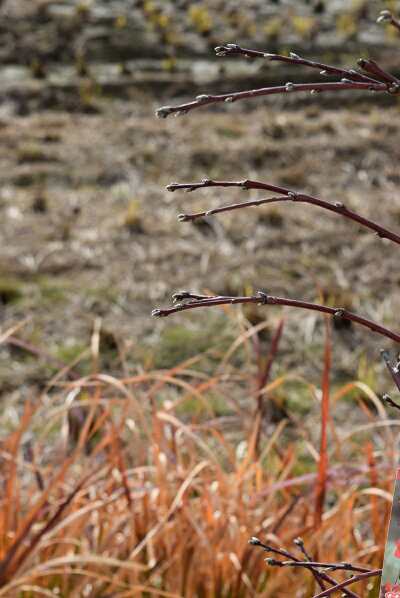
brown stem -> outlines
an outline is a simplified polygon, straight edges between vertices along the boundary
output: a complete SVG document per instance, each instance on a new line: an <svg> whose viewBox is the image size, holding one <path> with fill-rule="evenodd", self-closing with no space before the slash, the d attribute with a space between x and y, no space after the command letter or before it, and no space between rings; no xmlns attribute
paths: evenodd
<svg viewBox="0 0 400 598"><path fill-rule="evenodd" d="M284 549L279 549L263 543L256 537L252 537L249 541L249 544L261 547L264 551L279 555L290 559L295 562L300 562L300 559L297 559L295 555ZM327 582L331 584L336 585L336 580L325 572L314 568L311 566L309 568L314 577L317 581L323 591L325 588L323 582ZM344 589L342 593L350 598L359 598L359 596L353 592L349 590Z"/></svg>
<svg viewBox="0 0 400 598"><path fill-rule="evenodd" d="M380 83L377 80L360 73L353 69L347 69L336 67L315 61L311 60L305 59L292 52L287 56L259 51L243 48L236 44L226 44L215 48L216 56L242 55L248 58L264 58L270 61L278 61L288 63L294 65L301 65L310 67L319 70L322 75L330 74L347 78L354 81L360 81L374 83Z"/></svg>
<svg viewBox="0 0 400 598"><path fill-rule="evenodd" d="M382 401L383 402L387 404L396 409L400 410L400 405L394 401L393 401L389 395L385 393L380 397Z"/></svg>
<svg viewBox="0 0 400 598"><path fill-rule="evenodd" d="M378 23L382 23L386 22L390 24L400 31L400 21L394 17L390 11L388 10L382 10L377 20Z"/></svg>
<svg viewBox="0 0 400 598"><path fill-rule="evenodd" d="M337 584L337 585L327 589L318 594L313 596L313 598L323 598L332 594L347 587L347 586L357 582L374 576L378 576L382 574L382 569L376 569L374 570L368 571L354 576L342 582Z"/></svg>
<svg viewBox="0 0 400 598"><path fill-rule="evenodd" d="M398 90L398 86L400 83L399 79L383 70L375 61L371 60L359 59L358 63L361 68L367 72L381 79L386 82L389 86L388 91L395 94Z"/></svg>
<svg viewBox="0 0 400 598"><path fill-rule="evenodd" d="M280 566L312 568L321 568L335 570L341 570L357 572L369 572L370 569L353 565L350 563L329 563L313 561L276 561L273 563L268 563L275 565Z"/></svg>
<svg viewBox="0 0 400 598"><path fill-rule="evenodd" d="M204 187L239 187L245 189L261 189L280 193L285 197L275 197L228 205L202 212L191 214L179 214L178 219L183 222L195 220L202 217L243 208L271 203L290 201L315 205L327 210L334 212L356 222L362 226L374 231L379 237L388 239L395 243L400 245L400 235L393 232L347 208L343 203L339 202L331 203L310 195L304 194L300 194L286 188L256 181L246 180L233 182L229 181L216 181L208 179L204 179L199 183L189 183L181 184L173 183L167 186L167 190L172 191L180 189L185 189L189 192Z"/></svg>
<svg viewBox="0 0 400 598"><path fill-rule="evenodd" d="M170 308L153 310L152 315L156 317L165 317L178 312L204 307L211 307L219 305L238 304L248 304L252 303L266 305L279 305L300 308L328 314L337 318L352 321L376 333L386 337L400 344L400 334L393 331L373 321L358 315L345 309L329 307L324 305L298 300L267 295L266 293L259 291L256 295L250 296L210 296L206 299L197 300L193 299L186 303L180 303Z"/></svg>
<svg viewBox="0 0 400 598"><path fill-rule="evenodd" d="M157 118L165 118L174 113L178 115L185 114L194 109L212 104L224 102L231 103L239 100L263 96L294 92L308 91L314 93L327 91L358 90L384 92L388 91L386 83L374 83L358 81L353 81L345 78L342 81L334 82L299 83L299 84L288 82L284 85L262 88L257 89L218 95L206 95L204 94L197 96L195 100L175 106L163 106L156 111Z"/></svg>

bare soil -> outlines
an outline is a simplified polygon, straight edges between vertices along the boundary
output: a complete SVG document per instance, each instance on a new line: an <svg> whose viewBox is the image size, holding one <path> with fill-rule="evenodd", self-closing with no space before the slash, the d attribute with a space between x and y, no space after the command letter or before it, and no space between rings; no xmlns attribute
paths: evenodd
<svg viewBox="0 0 400 598"><path fill-rule="evenodd" d="M24 117L9 115L1 120L1 228L2 242L0 290L3 326L30 318L17 337L64 362L73 359L89 342L94 319L101 318L105 341L111 345L124 338L134 364L148 360L151 352L163 351L163 333L178 358L204 347L204 327L226 326L209 313L198 312L161 322L150 319L151 308L167 303L173 290L185 288L223 293L240 293L262 288L272 293L315 300L322 294L325 301L354 310L395 328L400 310L396 247L353 224L311 206L289 205L252 209L216 217L195 225L176 222L178 212L200 209L250 197L245 191L211 190L188 194L170 194L163 189L171 180L192 181L206 176L224 179L258 178L338 201L395 229L400 226L400 206L397 199L399 179L399 112L397 103L385 107L363 104L360 95L348 106L324 109L311 98L306 106L298 107L271 100L217 110L203 110L180 119L156 120L153 109L162 102L143 94L140 101L103 100L98 114L90 114L44 111ZM289 312L281 365L308 372L320 363L321 321L315 314ZM377 361L379 348L391 344L363 331L339 326L335 333L335 373L354 376L361 355ZM2 350L1 377L9 385L37 382L51 359L30 359L30 351L10 345ZM272 330L282 310L260 307L245 314L254 323L267 316ZM194 336L181 339L182 326Z"/></svg>

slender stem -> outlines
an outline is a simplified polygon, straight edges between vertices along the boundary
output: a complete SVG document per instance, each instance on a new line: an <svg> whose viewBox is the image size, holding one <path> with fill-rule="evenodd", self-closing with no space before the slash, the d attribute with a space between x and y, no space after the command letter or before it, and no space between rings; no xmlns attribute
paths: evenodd
<svg viewBox="0 0 400 598"><path fill-rule="evenodd" d="M400 21L394 17L390 11L388 10L382 10L377 20L378 23L386 23L390 24L400 31Z"/></svg>
<svg viewBox="0 0 400 598"><path fill-rule="evenodd" d="M389 353L386 351L382 351L381 354L384 361L399 391L400 389L400 360L397 364L393 365L391 361ZM389 400L386 399L388 403L398 408L400 407L389 398Z"/></svg>
<svg viewBox="0 0 400 598"><path fill-rule="evenodd" d="M163 106L156 111L157 118L165 118L172 114L185 114L194 109L208 105L217 103L226 102L231 103L239 100L263 96L294 92L308 91L314 93L327 91L358 90L384 92L388 91L386 83L374 83L359 81L352 81L348 79L343 79L342 81L332 82L301 83L297 84L289 82L283 85L218 95L199 95L195 100L175 106Z"/></svg>
<svg viewBox="0 0 400 598"><path fill-rule="evenodd" d="M247 180L234 182L226 181L216 181L208 179L204 179L199 183L188 183L181 184L173 183L167 186L168 191L174 191L178 189L185 189L189 191L205 187L238 187L246 189L261 189L280 193L285 197L276 197L233 204L228 205L202 212L191 214L179 214L178 219L183 222L186 221L192 221L205 216L248 207L272 203L290 201L315 205L327 210L334 212L356 222L362 226L374 231L379 237L388 239L395 243L400 245L400 235L397 234L347 208L343 203L339 202L331 203L310 195L297 193L286 188L256 181Z"/></svg>
<svg viewBox="0 0 400 598"><path fill-rule="evenodd" d="M165 317L175 313L192 309L222 305L235 304L248 304L279 305L304 309L328 314L337 318L352 321L376 333L391 339L397 343L400 343L400 334L393 331L373 321L341 308L335 308L315 303L292 299L268 295L260 291L254 296L210 296L206 299L197 300L193 299L186 303L180 303L170 308L153 310L152 315L156 317Z"/></svg>
<svg viewBox="0 0 400 598"><path fill-rule="evenodd" d="M307 66L319 70L322 75L330 74L347 78L354 81L360 81L374 83L380 83L377 80L360 73L353 69L348 69L336 67L315 61L303 58L292 52L287 56L259 51L243 48L236 44L226 44L215 48L216 56L242 55L248 58L264 58L270 61L278 61L288 63L294 65L298 65Z"/></svg>
<svg viewBox="0 0 400 598"><path fill-rule="evenodd" d="M396 409L400 410L400 405L391 399L391 397L387 394L385 394L380 397L382 401L383 402L387 404Z"/></svg>
<svg viewBox="0 0 400 598"><path fill-rule="evenodd" d="M308 568L310 567L325 568L333 570L341 570L357 572L368 572L371 570L369 568L356 566L349 563L330 563L311 561L299 561L276 561L280 564L277 566L302 567Z"/></svg>
<svg viewBox="0 0 400 598"><path fill-rule="evenodd" d="M346 580L313 596L313 598L323 598L343 589L347 586L357 582L374 576L378 576L382 574L382 569L377 569L355 575Z"/></svg>
<svg viewBox="0 0 400 598"><path fill-rule="evenodd" d="M384 81L390 86L388 91L393 92L398 91L397 87L400 83L399 79L383 70L374 60L359 59L358 63L361 68L367 72Z"/></svg>
<svg viewBox="0 0 400 598"><path fill-rule="evenodd" d="M262 548L265 552L269 552L288 558L290 558L292 561L299 562L301 561L294 555L285 549L272 547L272 546L262 543L258 538L254 537L250 539L249 543L254 546L258 546ZM323 583L324 581L334 585L336 585L336 580L324 571L320 571L312 566L309 569L320 586L324 590L325 588ZM359 596L350 590L343 589L343 594L351 598L359 598Z"/></svg>

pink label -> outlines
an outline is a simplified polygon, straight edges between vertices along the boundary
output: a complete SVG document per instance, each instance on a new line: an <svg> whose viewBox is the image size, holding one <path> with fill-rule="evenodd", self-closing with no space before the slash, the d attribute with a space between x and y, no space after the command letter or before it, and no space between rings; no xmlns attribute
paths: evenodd
<svg viewBox="0 0 400 598"><path fill-rule="evenodd" d="M391 515L389 525L385 550L380 592L379 596L382 598L400 598L400 467L396 472L396 477Z"/></svg>

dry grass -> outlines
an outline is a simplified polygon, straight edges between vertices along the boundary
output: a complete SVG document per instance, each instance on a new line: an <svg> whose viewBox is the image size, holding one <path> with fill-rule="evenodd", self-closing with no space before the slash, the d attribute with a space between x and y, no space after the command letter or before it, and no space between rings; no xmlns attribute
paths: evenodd
<svg viewBox="0 0 400 598"><path fill-rule="evenodd" d="M263 553L247 544L253 534L273 545L290 547L295 537L302 536L313 557L326 561L350 560L376 568L381 564L396 456L394 429L400 422L389 418L372 389L360 382L350 382L339 388L330 388L330 342L328 333L320 366L321 385L289 375L273 377L273 364L283 326L278 327L268 355L259 339L264 323L252 326L244 320L240 334L212 372L204 373L201 366L206 354L201 354L169 370L138 371L119 378L97 372L99 360L99 330L95 330L91 345L92 375L70 381L66 368L51 379L42 394L27 401L22 411L20 400L8 403L2 417L2 430L8 430L1 442L0 561L0 596L122 596L312 596L315 581L309 572L267 568ZM288 386L309 406L306 418L287 405ZM368 580L357 587L362 596L374 596L378 589L367 589ZM215 405L224 403L224 415L218 414ZM277 422L265 424L266 412Z"/></svg>

